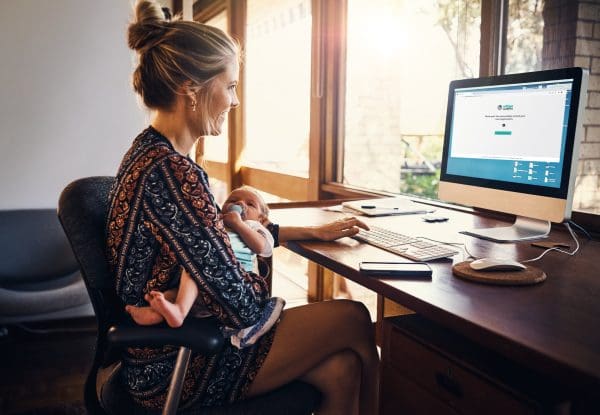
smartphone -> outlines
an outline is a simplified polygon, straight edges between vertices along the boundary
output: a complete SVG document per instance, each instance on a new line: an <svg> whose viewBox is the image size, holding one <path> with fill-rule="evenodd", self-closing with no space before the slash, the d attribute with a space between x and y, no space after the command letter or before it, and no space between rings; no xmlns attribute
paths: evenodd
<svg viewBox="0 0 600 415"><path fill-rule="evenodd" d="M427 263L419 262L360 262L359 267L360 271L370 275L395 276L413 278L424 278L431 277L432 271L430 267Z"/></svg>

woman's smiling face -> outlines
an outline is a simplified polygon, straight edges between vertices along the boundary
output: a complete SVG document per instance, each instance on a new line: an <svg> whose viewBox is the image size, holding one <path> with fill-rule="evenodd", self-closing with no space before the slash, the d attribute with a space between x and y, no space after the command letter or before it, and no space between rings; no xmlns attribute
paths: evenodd
<svg viewBox="0 0 600 415"><path fill-rule="evenodd" d="M211 135L215 136L221 133L223 124L226 118L227 113L233 108L237 107L239 103L236 90L238 82L239 72L239 64L236 58L227 66L226 70L215 78L211 84L209 94L208 112L210 131L206 132L206 135Z"/></svg>

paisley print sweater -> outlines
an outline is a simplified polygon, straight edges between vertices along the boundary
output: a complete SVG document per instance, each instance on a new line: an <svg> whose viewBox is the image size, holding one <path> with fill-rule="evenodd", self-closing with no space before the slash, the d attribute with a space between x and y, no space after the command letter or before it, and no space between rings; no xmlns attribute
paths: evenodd
<svg viewBox="0 0 600 415"><path fill-rule="evenodd" d="M269 315L274 307L268 307L269 297L267 282L256 274L245 272L235 258L217 206L210 192L206 173L194 162L176 152L168 140L150 126L138 136L122 160L111 196L107 232L108 257L118 296L125 305L147 306L143 296L151 290L164 291L177 285L184 267L200 288L197 303L207 310L221 323L223 331L240 330L265 319L276 320L278 316ZM208 357L194 352L186 377L180 405L181 409L199 406L216 406L244 398L247 389L268 353L274 333L274 326L253 345L241 350L228 344L220 354ZM166 346L162 348L130 348L123 357L123 382L135 401L149 409L162 407L177 353L177 348Z"/></svg>

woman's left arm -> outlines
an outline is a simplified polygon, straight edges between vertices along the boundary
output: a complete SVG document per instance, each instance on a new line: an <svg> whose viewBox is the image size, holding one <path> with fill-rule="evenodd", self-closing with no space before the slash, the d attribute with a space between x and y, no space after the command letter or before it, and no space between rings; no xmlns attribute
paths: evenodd
<svg viewBox="0 0 600 415"><path fill-rule="evenodd" d="M368 225L355 217L345 217L335 221L320 225L299 227L289 226L280 226L270 223L266 226L274 236L276 242L276 246L281 243L292 240L308 240L313 239L327 241L332 241L344 237L349 237L357 234L361 228L367 230L369 229Z"/></svg>

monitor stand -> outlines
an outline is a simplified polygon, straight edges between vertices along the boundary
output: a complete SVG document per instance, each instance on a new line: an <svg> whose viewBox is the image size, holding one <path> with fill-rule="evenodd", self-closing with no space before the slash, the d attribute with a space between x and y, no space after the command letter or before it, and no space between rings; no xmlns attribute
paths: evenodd
<svg viewBox="0 0 600 415"><path fill-rule="evenodd" d="M502 227L475 229L460 232L460 233L496 242L514 242L546 238L551 230L551 223L547 221L519 216L517 216L514 224L507 227Z"/></svg>

